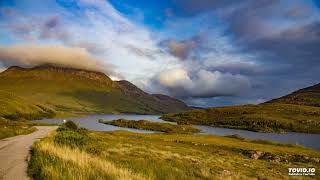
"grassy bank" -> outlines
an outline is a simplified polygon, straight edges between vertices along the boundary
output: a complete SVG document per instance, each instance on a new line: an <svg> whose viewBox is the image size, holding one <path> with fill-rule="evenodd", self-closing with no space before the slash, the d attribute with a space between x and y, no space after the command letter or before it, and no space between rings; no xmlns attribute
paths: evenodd
<svg viewBox="0 0 320 180"><path fill-rule="evenodd" d="M26 122L20 121L13 121L0 118L0 139L4 139L5 138L14 136L19 135L32 133L32 132L36 131L36 128L32 126L32 124Z"/></svg>
<svg viewBox="0 0 320 180"><path fill-rule="evenodd" d="M181 113L176 113L163 115L161 118L167 121L177 122L179 124L193 124L206 125L215 127L219 127L243 129L264 132L286 132L290 131L294 132L315 133L320 133L320 108L309 106L288 104L270 103L255 105L248 105L224 107L218 107L198 110L194 110Z"/></svg>
<svg viewBox="0 0 320 180"><path fill-rule="evenodd" d="M36 179L223 179L227 178L238 179L289 179L288 172L288 168L297 167L311 167L320 168L319 162L320 152L298 146L266 142L262 141L251 141L236 137L223 137L207 135L167 134L149 134L133 133L125 131L101 132L89 132L83 129L71 128L60 128L57 132L35 144L32 150L32 154L28 170L29 175ZM303 178L319 178L318 172L315 177L307 176Z"/></svg>
<svg viewBox="0 0 320 180"><path fill-rule="evenodd" d="M169 133L183 133L181 134L196 133L202 131L198 129L188 125L179 125L167 123L151 122L153 121L143 120L134 121L136 120L117 119L119 120L114 120L110 121L106 120L99 120L100 123L108 124L110 125L122 127L140 129L145 130L149 130L162 132Z"/></svg>

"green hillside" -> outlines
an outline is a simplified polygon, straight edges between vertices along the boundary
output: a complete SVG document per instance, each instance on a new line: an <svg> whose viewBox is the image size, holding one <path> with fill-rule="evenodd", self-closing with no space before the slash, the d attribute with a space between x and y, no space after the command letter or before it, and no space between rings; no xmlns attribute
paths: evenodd
<svg viewBox="0 0 320 180"><path fill-rule="evenodd" d="M178 122L180 124L196 124L207 125L217 127L235 128L266 132L281 132L286 131L313 133L320 133L320 109L317 103L320 102L319 89L320 84L300 90L291 94L269 102L257 105L247 105L223 107L215 107L204 109L187 111L187 112L169 114L163 115L161 118L168 121Z"/></svg>
<svg viewBox="0 0 320 180"><path fill-rule="evenodd" d="M12 93L8 93L3 91L0 91L0 118L2 117L7 119L16 120L26 119L26 120L43 118L47 117L47 118L55 116L55 112L51 109L48 108L43 105L39 104L17 96Z"/></svg>
<svg viewBox="0 0 320 180"><path fill-rule="evenodd" d="M127 86L131 85L131 88L138 88L128 82L122 85L121 82L112 81L109 77L102 73L84 70L65 68L50 66L41 66L28 69L17 67L12 67L1 73L0 74L0 89L4 92L23 98L14 100L22 104L26 103L35 106L34 102L41 104L43 108L51 109L57 112L78 113L130 113L153 114L159 114L171 112L178 112L189 108L182 102L177 100L173 101L163 100L152 95L146 93L139 96L128 92ZM5 107L0 113L13 114L22 107L15 104L9 108ZM7 103L13 103L13 99L3 100ZM36 107L34 110L40 109Z"/></svg>
<svg viewBox="0 0 320 180"><path fill-rule="evenodd" d="M301 89L290 94L270 101L269 102L275 103L294 104L303 105L320 107L320 84L316 84L316 85Z"/></svg>

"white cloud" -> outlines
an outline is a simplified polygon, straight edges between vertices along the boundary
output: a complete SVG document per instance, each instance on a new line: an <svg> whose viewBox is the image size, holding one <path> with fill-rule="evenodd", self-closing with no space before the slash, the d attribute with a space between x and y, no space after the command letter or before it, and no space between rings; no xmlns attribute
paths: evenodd
<svg viewBox="0 0 320 180"><path fill-rule="evenodd" d="M97 71L104 72L108 74L114 74L113 72L114 66L106 64L92 56L86 49L82 48L72 48L63 46L55 45L47 45L25 44L19 44L21 45L7 46L0 46L0 62L5 66L17 65L31 67L29 66L34 66L46 64L50 64L60 66L77 68Z"/></svg>
<svg viewBox="0 0 320 180"><path fill-rule="evenodd" d="M174 96L191 97L203 97L226 96L230 96L239 95L245 92L250 89L251 85L247 77L240 75L234 75L227 73L222 73L218 71L211 72L205 70L201 70L195 73L194 77L189 77L188 72L183 69L173 69L171 70L165 71L159 74L152 83L159 88L159 86L169 93Z"/></svg>

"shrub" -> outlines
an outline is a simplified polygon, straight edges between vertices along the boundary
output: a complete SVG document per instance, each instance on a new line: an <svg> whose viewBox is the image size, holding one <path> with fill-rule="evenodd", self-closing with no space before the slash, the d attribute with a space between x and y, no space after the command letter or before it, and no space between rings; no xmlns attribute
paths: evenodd
<svg viewBox="0 0 320 180"><path fill-rule="evenodd" d="M78 126L72 121L67 121L67 122L63 124L63 126L69 129L73 130L77 130L78 128Z"/></svg>
<svg viewBox="0 0 320 180"><path fill-rule="evenodd" d="M65 131L61 131L55 136L54 141L56 144L61 145L65 145L69 146L73 148L78 147L80 148L87 144L89 140L89 137L87 136L74 131L67 130Z"/></svg>
<svg viewBox="0 0 320 180"><path fill-rule="evenodd" d="M80 128L76 131L80 134L83 135L87 135L89 131L85 128Z"/></svg>

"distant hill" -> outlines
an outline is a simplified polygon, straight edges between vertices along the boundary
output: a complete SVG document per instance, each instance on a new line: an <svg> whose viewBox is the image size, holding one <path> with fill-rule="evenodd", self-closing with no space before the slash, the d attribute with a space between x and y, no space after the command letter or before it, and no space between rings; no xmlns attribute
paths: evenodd
<svg viewBox="0 0 320 180"><path fill-rule="evenodd" d="M16 97L23 98L22 102L36 102L48 109L58 112L83 113L127 113L150 114L160 114L172 112L179 112L190 108L181 101L164 95L152 95L143 91L128 81L113 81L105 74L98 72L69 68L64 68L47 65L30 68L23 68L15 66L9 68L0 74L0 89L5 93L9 93ZM12 102L9 98L6 102ZM10 110L14 113L16 111Z"/></svg>
<svg viewBox="0 0 320 180"><path fill-rule="evenodd" d="M292 104L303 105L320 107L320 83L306 88L301 89L290 94L276 99L274 99L266 103L277 103Z"/></svg>
<svg viewBox="0 0 320 180"><path fill-rule="evenodd" d="M192 110L180 113L173 113L164 115L160 118L169 121L177 122L179 124L197 124L218 127L245 129L254 131L271 132L280 132L287 131L313 133L320 133L320 108L319 104L320 100L320 83L294 92L288 95L257 105L243 105L239 106L217 107L208 108L204 109Z"/></svg>

